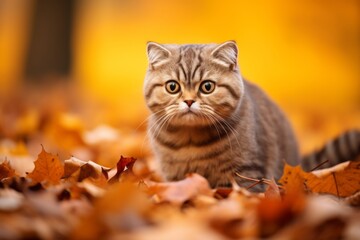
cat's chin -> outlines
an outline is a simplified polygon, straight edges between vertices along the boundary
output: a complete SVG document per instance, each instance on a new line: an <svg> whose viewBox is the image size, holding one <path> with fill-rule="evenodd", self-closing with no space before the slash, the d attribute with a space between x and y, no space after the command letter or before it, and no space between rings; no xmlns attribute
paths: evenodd
<svg viewBox="0 0 360 240"><path fill-rule="evenodd" d="M202 117L198 114L190 111L188 112L182 113L180 114L176 117L171 120L172 124L173 124L181 126L186 126L193 127L200 126L211 125L212 123L209 119Z"/></svg>

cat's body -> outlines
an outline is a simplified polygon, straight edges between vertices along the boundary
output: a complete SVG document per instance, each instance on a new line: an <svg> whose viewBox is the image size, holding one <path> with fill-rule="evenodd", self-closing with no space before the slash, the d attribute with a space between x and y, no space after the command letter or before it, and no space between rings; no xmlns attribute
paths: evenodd
<svg viewBox="0 0 360 240"><path fill-rule="evenodd" d="M237 63L237 45L231 41L222 44L190 45L162 45L155 43L148 43L149 68L145 79L144 90L147 105L152 112L149 124L149 135L156 158L159 161L162 173L167 180L181 180L187 173L196 172L206 177L212 187L229 186L234 179L244 187L244 179L238 177L236 173L250 178L280 178L285 161L293 165L300 163L298 148L292 129L286 118L278 107L256 86L242 79ZM262 190L259 185L254 190Z"/></svg>
<svg viewBox="0 0 360 240"><path fill-rule="evenodd" d="M187 173L196 172L206 177L211 186L228 186L234 178L241 184L241 178L237 177L235 173L254 178L269 177L279 177L285 160L295 165L299 161L299 157L297 145L289 123L276 105L256 86L242 79L236 62L237 50L235 42L228 42L222 45L165 45L152 44L148 45L148 51L150 62L150 66L145 82L145 94L149 108L153 111L150 122L149 132L156 157L159 161L163 175L169 180L178 180L184 178ZM215 85L213 91L208 93L202 84L210 81ZM165 90L170 86L174 86L174 92Z"/></svg>
<svg viewBox="0 0 360 240"><path fill-rule="evenodd" d="M178 180L184 178L187 173L196 172L207 178L211 186L228 186L234 177L240 185L243 181L234 174L236 172L247 177L258 178L264 177L269 178L273 177L277 178L281 176L284 161L286 160L294 165L298 163L299 158L297 145L291 129L286 119L277 106L256 86L244 81L244 94L241 104L236 109L233 116L227 119L225 123L216 123L206 126L174 126L170 123L158 132L156 128L150 131L153 147L160 162L162 172L168 180ZM152 126L156 120L156 116L150 122Z"/></svg>

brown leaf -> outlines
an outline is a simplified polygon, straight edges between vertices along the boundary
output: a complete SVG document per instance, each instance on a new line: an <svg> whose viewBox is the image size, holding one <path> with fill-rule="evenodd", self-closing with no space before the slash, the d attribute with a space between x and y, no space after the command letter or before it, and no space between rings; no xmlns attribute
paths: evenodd
<svg viewBox="0 0 360 240"><path fill-rule="evenodd" d="M79 170L82 165L81 163L81 165L77 162L72 160L72 158L68 160L65 160L64 165L64 173L63 178L68 178L74 174L75 172Z"/></svg>
<svg viewBox="0 0 360 240"><path fill-rule="evenodd" d="M120 160L117 163L117 169L116 173L108 182L112 184L112 183L119 182L120 177L123 173L126 167L129 172L132 172L132 169L134 164L136 160L135 158L131 157L125 157L121 156Z"/></svg>
<svg viewBox="0 0 360 240"><path fill-rule="evenodd" d="M280 190L274 179L271 179L269 183L268 181L268 186L265 192L265 196L266 198L279 199L280 201L281 197Z"/></svg>
<svg viewBox="0 0 360 240"><path fill-rule="evenodd" d="M46 181L50 183L55 184L59 183L59 182L61 178L64 174L64 168L63 164L59 159L57 156L50 154L52 153L47 153L42 146L42 150L38 156L37 160L35 162L35 169L30 173L27 176L37 182L39 182Z"/></svg>
<svg viewBox="0 0 360 240"><path fill-rule="evenodd" d="M354 194L360 190L360 161L351 161L345 169L337 171L331 171L326 174L324 174L320 177L313 174L308 174L306 177L306 184L311 191L318 193L327 193L335 195L339 197L348 197Z"/></svg>
<svg viewBox="0 0 360 240"><path fill-rule="evenodd" d="M285 194L284 199L276 198L265 198L261 199L257 207L259 223L261 227L261 237L266 238L273 234L290 222L300 214L304 211L305 205L305 195L300 192L296 194L295 192L291 191L290 194Z"/></svg>
<svg viewBox="0 0 360 240"><path fill-rule="evenodd" d="M188 174L186 178L180 181L174 182L157 183L153 182L148 182L147 184L149 187L149 192L156 195L160 202L169 202L178 205L180 205L186 201L191 199L198 195L213 196L213 191L211 190L207 181L205 178L197 174L193 173L194 174Z"/></svg>
<svg viewBox="0 0 360 240"><path fill-rule="evenodd" d="M320 171L316 171L313 173L309 173L305 172L298 166L294 167L287 165L285 165L284 171L283 175L279 181L284 187L287 192L295 192L304 191L304 189L317 193L326 193L335 195L339 197L347 197L352 195L360 190L360 161L351 161L348 166L341 164L329 170L324 169ZM314 173L319 172L318 176L314 174Z"/></svg>
<svg viewBox="0 0 360 240"><path fill-rule="evenodd" d="M8 177L12 177L16 175L15 172L15 171L10 165L8 161L4 161L0 166L0 180L1 180Z"/></svg>
<svg viewBox="0 0 360 240"><path fill-rule="evenodd" d="M296 193L299 192L304 192L305 188L305 175L309 174L305 172L304 172L299 165L294 167L289 165L285 163L285 165L282 177L279 179L279 183L281 183L287 193L292 192Z"/></svg>
<svg viewBox="0 0 360 240"><path fill-rule="evenodd" d="M228 198L228 197L233 191L233 189L231 188L217 188L214 193L214 197L218 199L221 199Z"/></svg>

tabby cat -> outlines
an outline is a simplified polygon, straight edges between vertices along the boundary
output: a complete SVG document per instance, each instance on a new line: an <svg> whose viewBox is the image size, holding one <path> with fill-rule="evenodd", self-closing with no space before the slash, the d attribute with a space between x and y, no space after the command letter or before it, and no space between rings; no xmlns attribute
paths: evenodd
<svg viewBox="0 0 360 240"><path fill-rule="evenodd" d="M221 44L198 44L188 45L160 44L153 42L147 43L147 50L149 65L144 83L144 92L147 105L152 113L150 117L148 130L153 150L161 168L162 173L167 180L179 180L184 178L188 173L195 172L207 178L212 187L230 186L234 179L239 185L250 184L235 173L253 178L273 178L278 179L281 175L285 161L292 165L300 164L300 157L296 140L290 124L278 106L258 87L242 78L237 62L238 50L235 41L228 41ZM325 150L315 156L314 161L305 161L308 169L318 162L316 158L320 159L329 152ZM360 134L356 132L356 144L360 143ZM259 185L252 190L259 191L263 188ZM306 158L311 159L312 155Z"/></svg>

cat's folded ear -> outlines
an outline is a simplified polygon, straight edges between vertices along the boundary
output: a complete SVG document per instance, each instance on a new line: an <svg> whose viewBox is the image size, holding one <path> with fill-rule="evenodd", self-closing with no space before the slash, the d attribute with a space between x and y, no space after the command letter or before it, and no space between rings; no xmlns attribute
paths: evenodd
<svg viewBox="0 0 360 240"><path fill-rule="evenodd" d="M165 46L155 42L148 42L147 45L147 54L149 62L153 67L156 66L160 65L165 62L170 58L171 54L170 50L168 50Z"/></svg>
<svg viewBox="0 0 360 240"><path fill-rule="evenodd" d="M237 63L238 49L235 41L227 41L215 47L215 48L211 53L211 55L217 63L226 67L227 67L232 70L236 67Z"/></svg>

